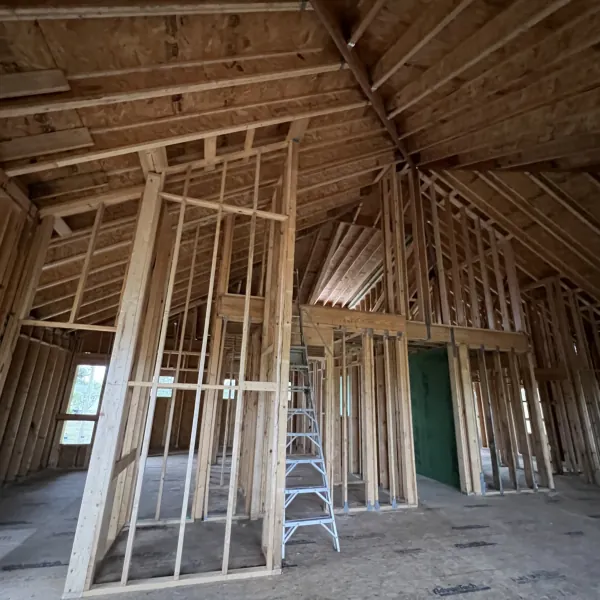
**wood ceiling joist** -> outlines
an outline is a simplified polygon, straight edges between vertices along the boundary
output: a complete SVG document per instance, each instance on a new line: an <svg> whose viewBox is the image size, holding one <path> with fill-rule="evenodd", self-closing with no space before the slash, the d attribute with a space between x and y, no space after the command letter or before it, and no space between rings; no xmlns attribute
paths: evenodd
<svg viewBox="0 0 600 600"><path fill-rule="evenodd" d="M525 168L536 171L543 171L560 170L561 159L573 157L583 159L591 152L597 151L600 146L600 133L593 133L562 137L546 142L523 147L517 151L487 160L478 160L468 165L463 163L462 168L481 170L496 170L521 171ZM593 158L590 158L589 165L593 166Z"/></svg>
<svg viewBox="0 0 600 600"><path fill-rule="evenodd" d="M374 235L372 239L362 248L349 268L344 277L340 280L341 288L332 297L332 307L340 303L340 307L344 307L353 296L356 290L373 271L374 268L382 262L383 256L382 250L383 246L383 242L380 235Z"/></svg>
<svg viewBox="0 0 600 600"><path fill-rule="evenodd" d="M337 63L329 62L310 66L291 68L281 70L227 78L167 85L151 88L118 92L99 93L94 95L75 97L63 97L59 96L45 99L31 99L23 101L5 102L0 107L0 118L14 118L54 112L104 106L126 102L144 101L181 94L187 94L247 85L253 85L279 81L292 78L306 77L339 71L342 67Z"/></svg>
<svg viewBox="0 0 600 600"><path fill-rule="evenodd" d="M486 174L477 172L476 175L490 187L503 197L513 206L545 230L577 257L591 268L600 272L600 258L567 231L562 228L559 221L549 217L535 206L516 189L500 176L493 173Z"/></svg>
<svg viewBox="0 0 600 600"><path fill-rule="evenodd" d="M124 155L137 153L141 151L202 140L209 137L229 134L239 132L244 132L249 128L264 127L278 125L300 119L309 118L342 112L366 106L366 101L352 103L328 107L320 109L305 111L294 114L272 117L258 122L254 121L231 126L178 135L102 150L95 151L27 165L5 169L6 173L11 177L66 167Z"/></svg>
<svg viewBox="0 0 600 600"><path fill-rule="evenodd" d="M448 186L455 189L471 203L487 214L502 227L513 235L516 240L535 254L558 272L569 278L573 283L589 293L596 300L600 299L600 287L590 281L587 277L576 270L568 263L530 236L479 194L475 192L465 180L464 173L446 171L437 173L440 179L444 181Z"/></svg>
<svg viewBox="0 0 600 600"><path fill-rule="evenodd" d="M372 240L374 236L374 232L360 228L357 232L359 236L352 240L348 246L340 244L338 251L342 254L341 258L329 276L329 280L322 293L319 298L325 304L331 301L339 286L352 268L357 257L362 251ZM358 229L350 225L351 230Z"/></svg>
<svg viewBox="0 0 600 600"><path fill-rule="evenodd" d="M570 98L566 98L548 106L543 106L525 114L521 114L461 136L451 141L421 151L422 167L457 156L456 164L467 165L498 158L516 152L521 148L536 145L560 137L582 135L600 128L600 86Z"/></svg>
<svg viewBox="0 0 600 600"><path fill-rule="evenodd" d="M443 0L436 2L430 7L422 12L420 16L412 23L408 29L397 41L380 59L373 69L373 84L371 88L375 91L402 67L465 9L475 0Z"/></svg>
<svg viewBox="0 0 600 600"><path fill-rule="evenodd" d="M101 1L55 2L50 6L45 2L28 2L27 6L13 0L7 1L0 8L0 19L6 21L25 21L77 19L105 19L135 17L151 17L177 15L239 14L246 13L291 12L311 10L310 4L302 0L278 1L223 1L169 2L165 1L141 2L122 1L118 3Z"/></svg>
<svg viewBox="0 0 600 600"><path fill-rule="evenodd" d="M367 12L354 29L347 43L349 48L354 48L362 36L373 21L387 0L373 0L373 1Z"/></svg>
<svg viewBox="0 0 600 600"><path fill-rule="evenodd" d="M561 63L594 46L600 41L600 6L595 3L585 11L556 29L550 31L541 39L499 63L495 63L475 78L465 82L453 92L419 111L403 116L403 137L415 134L425 128L437 128L436 123L442 120L446 122L456 115L466 114L485 103L506 95L505 89L526 86L531 82L531 78L543 76Z"/></svg>
<svg viewBox="0 0 600 600"><path fill-rule="evenodd" d="M502 47L522 33L569 3L572 0L517 0L478 30L470 37L444 57L440 62L430 68L417 80L404 87L390 102L389 119L394 118L417 103L491 54Z"/></svg>
<svg viewBox="0 0 600 600"><path fill-rule="evenodd" d="M38 135L18 137L8 141L0 142L0 161L6 162L26 158L31 158L42 155L46 155L92 147L94 143L86 127L76 128L46 133Z"/></svg>
<svg viewBox="0 0 600 600"><path fill-rule="evenodd" d="M533 83L510 92L495 100L491 100L449 121L422 133L411 146L411 151L422 151L467 135L467 134L499 124L527 113L534 117L538 109L587 91L600 83L600 67L595 63L570 62L562 69L555 71Z"/></svg>
<svg viewBox="0 0 600 600"><path fill-rule="evenodd" d="M330 8L324 0L311 0L311 3L321 22L329 34L341 55L355 77L361 89L389 134L395 145L408 163L412 165L412 160L398 134L395 123L388 119L383 101L378 92L373 90L367 70L351 47L347 44L340 27Z"/></svg>
<svg viewBox="0 0 600 600"><path fill-rule="evenodd" d="M542 174L538 174L526 173L530 180L535 184L549 196L576 218L596 235L600 236L600 224L592 214L587 211L573 199L569 197L560 187L555 184Z"/></svg>

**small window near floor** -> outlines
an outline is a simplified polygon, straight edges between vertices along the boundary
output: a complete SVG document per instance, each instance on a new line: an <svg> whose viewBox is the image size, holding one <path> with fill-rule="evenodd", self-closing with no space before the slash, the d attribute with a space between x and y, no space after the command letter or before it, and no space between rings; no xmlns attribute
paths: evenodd
<svg viewBox="0 0 600 600"><path fill-rule="evenodd" d="M164 397L168 398L172 397L173 393L173 388L158 388L157 393L157 397ZM174 382L174 376L159 376L159 383L167 383L169 384Z"/></svg>
<svg viewBox="0 0 600 600"><path fill-rule="evenodd" d="M105 365L88 365L82 364L77 367L67 410L67 414L78 415L89 415L93 416L97 415L106 369ZM91 443L95 424L95 421L76 420L64 422L61 440L62 445L86 445Z"/></svg>
<svg viewBox="0 0 600 600"><path fill-rule="evenodd" d="M223 392L223 399L234 399L235 397L235 389L224 389ZM235 386L236 384L236 380L234 379L227 379L227 377L224 381L224 385L229 386L227 385Z"/></svg>
<svg viewBox="0 0 600 600"><path fill-rule="evenodd" d="M521 386L521 398L523 405L523 410L525 418L527 434L531 434L532 432L530 418L526 395L525 390L523 386Z"/></svg>

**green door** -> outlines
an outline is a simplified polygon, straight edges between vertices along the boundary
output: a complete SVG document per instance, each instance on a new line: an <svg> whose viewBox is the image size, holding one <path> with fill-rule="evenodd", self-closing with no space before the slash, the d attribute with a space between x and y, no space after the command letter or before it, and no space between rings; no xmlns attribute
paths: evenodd
<svg viewBox="0 0 600 600"><path fill-rule="evenodd" d="M446 348L438 348L409 354L409 369L416 465L417 473L453 487L460 489L460 482L457 455L448 360Z"/></svg>

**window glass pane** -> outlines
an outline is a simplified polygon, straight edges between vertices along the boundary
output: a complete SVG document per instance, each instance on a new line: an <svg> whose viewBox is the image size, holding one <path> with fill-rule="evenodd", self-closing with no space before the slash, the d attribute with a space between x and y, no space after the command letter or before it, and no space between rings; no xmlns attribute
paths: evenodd
<svg viewBox="0 0 600 600"><path fill-rule="evenodd" d="M172 397L173 392L173 388L158 388L157 393L157 397L168 397L168 398ZM159 376L159 383L174 383L174 376Z"/></svg>
<svg viewBox="0 0 600 600"><path fill-rule="evenodd" d="M67 410L67 414L92 415L97 415L102 387L107 367L103 365L78 365L75 376ZM95 421L66 421L64 425L61 440L61 444L87 444L91 443Z"/></svg>
<svg viewBox="0 0 600 600"><path fill-rule="evenodd" d="M226 399L231 399L235 398L235 390L233 389L224 389L223 392L223 398ZM224 385L236 385L236 380L234 379L227 379L227 377L224 381Z"/></svg>

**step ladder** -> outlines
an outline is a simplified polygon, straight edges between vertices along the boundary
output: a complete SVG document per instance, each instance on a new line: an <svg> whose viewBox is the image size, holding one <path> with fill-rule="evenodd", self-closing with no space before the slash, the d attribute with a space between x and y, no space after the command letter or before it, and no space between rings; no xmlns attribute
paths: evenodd
<svg viewBox="0 0 600 600"><path fill-rule="evenodd" d="M299 309L299 317L301 345L290 347L290 391L304 394L304 401L301 408L288 407L286 458L286 480L284 506L284 526L282 544L282 558L285 558L285 545L297 530L302 527L321 525L333 539L333 546L336 551L340 551L339 539L334 514L332 492L329 487L318 420L314 405L312 385L308 360L308 350L304 340L301 311ZM287 510L296 498L306 497L308 495L313 495L319 498L322 503L320 513L300 518L288 518ZM289 477L299 465L306 465L319 480L316 484L296 486L289 483ZM297 452L300 444L305 451L301 453ZM290 394L290 403L294 395Z"/></svg>

